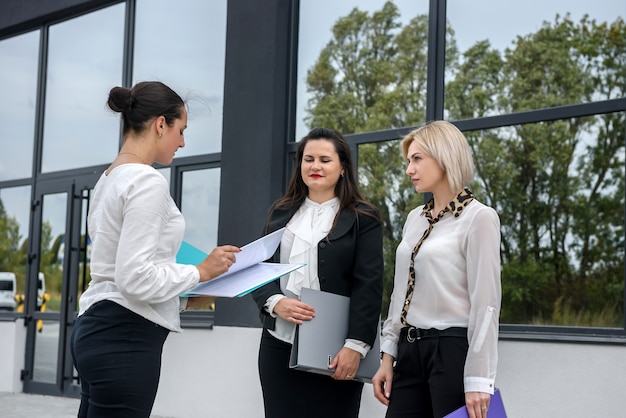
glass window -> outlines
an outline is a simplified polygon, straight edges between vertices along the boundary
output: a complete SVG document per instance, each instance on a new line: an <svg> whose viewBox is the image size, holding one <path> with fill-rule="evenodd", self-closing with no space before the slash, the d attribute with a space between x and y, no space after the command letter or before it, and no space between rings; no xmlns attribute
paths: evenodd
<svg viewBox="0 0 626 418"><path fill-rule="evenodd" d="M17 187L0 189L0 271L9 272L13 272L16 277L16 294L20 295L20 302L24 300L26 270L28 259L28 239L31 192L31 186L26 186L22 187ZM16 309L23 309L23 305L17 304Z"/></svg>
<svg viewBox="0 0 626 418"><path fill-rule="evenodd" d="M501 248L503 296L501 323L595 327L624 327L624 246L625 165L624 132L625 112L611 114L536 123L465 133L473 149L477 175L472 188L478 199L497 210L501 220L502 242Z"/></svg>
<svg viewBox="0 0 626 418"><path fill-rule="evenodd" d="M470 186L478 200L496 209L501 219L502 244L501 249L503 295L501 323L582 327L622 328L624 324L624 248L625 166L626 160L624 128L626 112L465 132L472 148L476 170L475 180ZM386 313L393 284L393 268L396 250L408 212L423 202L423 196L417 194L404 172L405 164L400 155L399 140L359 146L359 182L363 196L379 207L385 223L384 250L386 263L383 317Z"/></svg>
<svg viewBox="0 0 626 418"><path fill-rule="evenodd" d="M358 179L360 192L364 198L376 206L380 211L383 223L386 226L383 230L384 276L384 286L382 316L386 317L394 281L395 258L397 246L402 237L402 230L409 211L423 203L423 194L415 192L415 188L406 174L406 164L401 152L400 139L363 144L358 147Z"/></svg>
<svg viewBox="0 0 626 418"><path fill-rule="evenodd" d="M217 243L219 207L220 173L219 168L206 169L189 171L184 171L182 181L181 211L185 217L186 228L184 240L204 251L210 253ZM188 307L192 310L215 310L214 300L200 298L194 300L194 304Z"/></svg>
<svg viewBox="0 0 626 418"><path fill-rule="evenodd" d="M122 68L124 25L124 4L119 4L50 27L48 69L46 80L46 100L44 122L42 172L54 171L107 163L115 156L119 143L119 119L117 114L107 111L106 103L110 89L122 83Z"/></svg>
<svg viewBox="0 0 626 418"><path fill-rule="evenodd" d="M41 233L39 273L43 273L46 285L46 292L49 296L46 306L48 311L60 311L63 282L67 275L62 272L68 267L68 262L65 258L66 250L66 238L65 234L66 228L67 193L44 194L42 203L43 207Z"/></svg>
<svg viewBox="0 0 626 418"><path fill-rule="evenodd" d="M188 171L183 172L181 204L181 211L184 216L186 225L185 240L208 253L217 245L218 222L219 206L220 168L207 169Z"/></svg>
<svg viewBox="0 0 626 418"><path fill-rule="evenodd" d="M0 157L0 181L30 177L32 173L33 149L35 126L39 40L39 32L37 31L0 41L0 89L3 98L0 102L0 124L3 128L3 133L0 137L0 148L3 150Z"/></svg>
<svg viewBox="0 0 626 418"><path fill-rule="evenodd" d="M176 153L178 157L218 152L221 150L226 30L226 0L191 0L183 2L172 0L137 0L137 6L133 72L133 84L139 81L156 80L163 82L180 94L188 102L189 118L185 137L186 147Z"/></svg>
<svg viewBox="0 0 626 418"><path fill-rule="evenodd" d="M413 124L424 119L428 25L428 1L419 2L412 0L399 0L392 2L381 0L340 1L328 0L300 0L297 76L296 121L295 140L300 140L312 126L324 126L336 129L345 134L384 129ZM412 104L405 108L396 107L402 96L412 98Z"/></svg>
<svg viewBox="0 0 626 418"><path fill-rule="evenodd" d="M449 57L446 66L446 118L463 119L552 107L621 97L624 93L623 59L616 58L623 53L623 36L616 33L623 33L626 9L624 0L589 0L573 2L562 0L536 0L523 2L447 0L447 20L453 32L448 32L446 43L458 47L458 57Z"/></svg>

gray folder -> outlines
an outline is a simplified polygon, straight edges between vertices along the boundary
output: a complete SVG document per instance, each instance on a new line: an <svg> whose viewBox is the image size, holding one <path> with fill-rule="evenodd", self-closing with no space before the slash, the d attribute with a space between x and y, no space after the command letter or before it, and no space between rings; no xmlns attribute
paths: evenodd
<svg viewBox="0 0 626 418"><path fill-rule="evenodd" d="M350 299L344 296L322 291L303 288L301 294L301 300L315 308L316 316L310 321L306 321L297 328L294 343L292 347L290 362L290 367L300 370L327 375L333 374L335 370L328 368L330 362L337 353L344 345L348 329L349 304ZM365 358L361 360L359 368L354 379L365 382L369 382L380 366L380 332L376 332L376 341Z"/></svg>

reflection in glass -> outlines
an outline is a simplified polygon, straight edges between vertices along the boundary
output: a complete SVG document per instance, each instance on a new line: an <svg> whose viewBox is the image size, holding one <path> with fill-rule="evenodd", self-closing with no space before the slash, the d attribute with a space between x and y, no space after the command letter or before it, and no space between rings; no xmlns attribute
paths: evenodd
<svg viewBox="0 0 626 418"><path fill-rule="evenodd" d="M39 39L39 30L0 41L0 91L2 95L0 102L0 124L3 128L3 132L0 136L0 147L3 151L0 155L0 181L30 177L32 173L33 147L37 80Z"/></svg>
<svg viewBox="0 0 626 418"><path fill-rule="evenodd" d="M66 193L44 195L43 203L40 250L40 259L39 272L45 275L46 292L49 296L46 306L47 311L60 311L65 253L65 239L66 217L67 197Z"/></svg>
<svg viewBox="0 0 626 418"><path fill-rule="evenodd" d="M383 228L384 280L385 284L383 296L383 316L386 316L393 284L396 248L401 237L402 229L409 211L423 203L423 194L417 193L409 178L405 173L406 165L400 149L400 139L360 145L358 149L358 180L360 191L363 197L377 207L380 211L383 222L387 227Z"/></svg>
<svg viewBox="0 0 626 418"><path fill-rule="evenodd" d="M428 21L428 2L417 2L413 0L399 0L389 3L384 0L357 1L311 0L301 0L300 5L298 48L296 114L296 125L295 140L302 138L312 126L323 126L336 129L345 134L405 126L405 120L394 120L397 110L384 107L383 102L390 106L399 99L388 91L394 87L399 95L410 95L417 100L421 98L420 92L414 90L419 83L399 85L392 73L403 65L412 77L422 81L422 87L425 91L426 74L419 74L412 62L398 63L396 57L400 55L394 48L404 48L412 53L425 71ZM424 117L423 109L416 109L415 114ZM400 117L412 119L419 116L407 115ZM402 31L406 33L400 39L396 36ZM372 107L375 101L380 102L377 108ZM363 14L367 14L367 19L363 19ZM355 46L347 49L345 45Z"/></svg>
<svg viewBox="0 0 626 418"><path fill-rule="evenodd" d="M626 28L624 22L626 10L623 0L590 0L573 2L561 0L539 0L519 2L448 0L446 16L455 34L448 34L447 43L455 42L459 47L459 60L449 59L446 65L446 118L463 119L552 107L622 97L625 89L623 79L624 65L622 41Z"/></svg>
<svg viewBox="0 0 626 418"><path fill-rule="evenodd" d="M162 81L182 96L188 103L188 128L185 132L186 147L177 152L177 157L219 152L221 147L226 27L226 0L190 0L183 2L172 0L137 0L134 55L134 69L133 84L140 81L153 80ZM173 25L177 26L175 30L166 30Z"/></svg>
<svg viewBox="0 0 626 418"><path fill-rule="evenodd" d="M87 225L85 221L83 221L80 226L81 230L80 254L78 278L78 284L77 295L75 300L79 300L83 292L87 289L90 279L90 262L92 242L87 230ZM82 193L83 197L81 209L81 219L86 221L88 212L88 200L91 190L83 190ZM77 302L75 309L78 313L79 310L79 306Z"/></svg>
<svg viewBox="0 0 626 418"><path fill-rule="evenodd" d="M590 117L532 124L465 133L473 149L477 174L473 189L480 200L496 209L501 218L503 306L501 322L544 325L606 327L623 327L624 309L624 250L623 246L625 190L624 112Z"/></svg>
<svg viewBox="0 0 626 418"><path fill-rule="evenodd" d="M181 201L181 211L185 217L186 228L184 240L208 253L217 245L217 236L219 205L220 168L206 169L183 172L183 185Z"/></svg>
<svg viewBox="0 0 626 418"><path fill-rule="evenodd" d="M59 321L53 320L43 320L41 326L41 330L35 336L35 346L34 361L33 380L46 383L56 383L58 357L57 353L60 325Z"/></svg>
<svg viewBox="0 0 626 418"><path fill-rule="evenodd" d="M626 161L625 136L626 112L522 125L479 131L465 132L472 148L476 170L475 180L470 186L479 200L495 209L500 214L502 237L501 255L503 295L501 323L565 326L622 328L624 317L624 249L625 165ZM385 300L383 314L387 311L392 284L395 250L408 212L423 203L406 176L397 141L359 146L358 174L362 195L380 208L385 224Z"/></svg>
<svg viewBox="0 0 626 418"><path fill-rule="evenodd" d="M213 168L183 172L183 181L181 201L181 211L184 215L186 226L184 240L208 253L217 245L217 235L219 207L220 168ZM203 301L203 304L193 306L190 310L215 310L214 301Z"/></svg>
<svg viewBox="0 0 626 418"><path fill-rule="evenodd" d="M28 237L30 206L30 200L31 186L24 187L17 187L0 189L0 236L5 240L0 248L0 260L6 260L2 270L13 272L16 277L16 294L19 295L19 302L16 306L17 311L24 308L23 302L25 299L25 285L26 269L28 261Z"/></svg>
<svg viewBox="0 0 626 418"><path fill-rule="evenodd" d="M118 149L119 127L118 115L107 110L106 103L110 89L122 83L122 68L124 25L124 4L121 3L50 27L48 69L46 84L46 100L44 122L42 172L68 169L106 163L110 161Z"/></svg>

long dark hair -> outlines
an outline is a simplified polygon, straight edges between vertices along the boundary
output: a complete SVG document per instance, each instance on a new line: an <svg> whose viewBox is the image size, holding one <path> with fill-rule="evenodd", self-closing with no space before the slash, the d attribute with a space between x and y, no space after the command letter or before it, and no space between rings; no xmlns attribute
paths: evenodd
<svg viewBox="0 0 626 418"><path fill-rule="evenodd" d="M300 206L308 195L308 188L304 182L301 172L304 150L308 142L316 140L327 140L331 142L339 157L340 163L344 173L339 179L335 187L335 195L339 198L340 204L338 214L345 209L370 216L382 223L380 213L376 207L362 198L358 189L352 155L349 145L340 133L332 129L324 128L314 128L305 136L300 141L297 148L295 166L286 193L274 203L272 209L287 209ZM366 207L360 209L357 204Z"/></svg>

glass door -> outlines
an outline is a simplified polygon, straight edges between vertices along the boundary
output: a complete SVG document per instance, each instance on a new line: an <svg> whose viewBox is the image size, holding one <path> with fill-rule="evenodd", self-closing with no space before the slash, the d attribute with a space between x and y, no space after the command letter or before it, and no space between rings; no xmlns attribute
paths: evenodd
<svg viewBox="0 0 626 418"><path fill-rule="evenodd" d="M36 189L32 213L32 232L29 247L29 264L27 270L27 287L25 309L27 321L26 366L22 372L25 392L71 396L78 396L79 389L76 371L73 367L69 344L69 340L78 309L78 298L88 282L90 243L86 230L86 222L90 190L96 182L92 175L81 180L67 179L38 182Z"/></svg>

